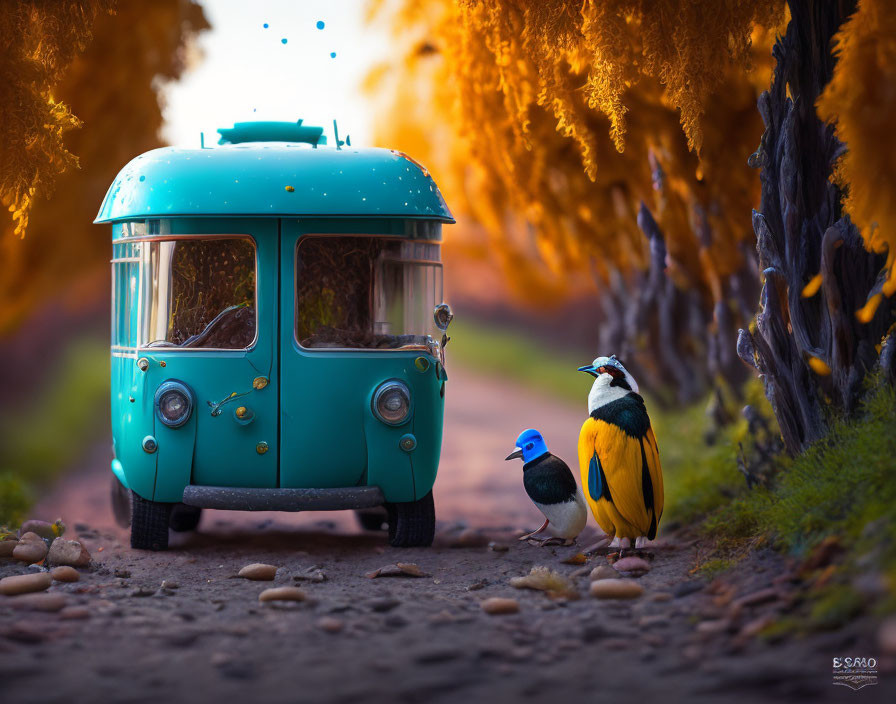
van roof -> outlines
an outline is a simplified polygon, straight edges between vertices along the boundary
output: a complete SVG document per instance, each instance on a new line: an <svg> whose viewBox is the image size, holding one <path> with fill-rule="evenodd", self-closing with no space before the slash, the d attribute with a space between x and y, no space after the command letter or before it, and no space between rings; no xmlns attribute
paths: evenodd
<svg viewBox="0 0 896 704"><path fill-rule="evenodd" d="M133 159L119 173L106 194L94 223L106 223L152 218L204 216L251 216L382 217L433 220L450 223L454 220L429 172L402 152L377 148L319 147L306 143L261 141L230 144L213 148L190 149L169 147L152 150Z"/></svg>

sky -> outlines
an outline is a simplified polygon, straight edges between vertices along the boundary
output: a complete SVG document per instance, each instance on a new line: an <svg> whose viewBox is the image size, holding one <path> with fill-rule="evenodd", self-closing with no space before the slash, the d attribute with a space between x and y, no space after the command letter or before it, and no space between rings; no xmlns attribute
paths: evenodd
<svg viewBox="0 0 896 704"><path fill-rule="evenodd" d="M232 126L235 121L303 119L306 124L324 126L329 143L333 143L332 120L337 119L341 139L350 133L353 146L372 145L372 119L358 86L369 69L385 58L389 49L388 38L382 28L371 29L363 23L366 0L200 0L212 29L202 34L197 42L204 58L178 82L167 86L163 138L174 146L198 147L202 131L207 145L218 143L217 128Z"/></svg>

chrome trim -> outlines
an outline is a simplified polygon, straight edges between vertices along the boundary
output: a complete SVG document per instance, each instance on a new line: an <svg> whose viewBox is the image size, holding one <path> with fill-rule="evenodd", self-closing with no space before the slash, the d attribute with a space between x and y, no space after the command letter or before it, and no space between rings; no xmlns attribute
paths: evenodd
<svg viewBox="0 0 896 704"><path fill-rule="evenodd" d="M392 378L381 383L374 392L371 402L371 410L376 419L391 427L397 427L405 424L412 418L414 409L412 396L409 386L403 381L396 378ZM394 388L399 388L404 394L407 400L408 410L406 416L398 421L390 421L384 418L380 413L377 407L378 401L383 394Z"/></svg>

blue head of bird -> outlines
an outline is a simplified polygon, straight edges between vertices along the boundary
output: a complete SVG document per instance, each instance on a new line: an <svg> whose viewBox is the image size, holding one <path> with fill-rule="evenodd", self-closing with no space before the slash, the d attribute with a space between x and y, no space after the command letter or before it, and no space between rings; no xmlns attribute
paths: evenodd
<svg viewBox="0 0 896 704"><path fill-rule="evenodd" d="M595 377L588 399L589 413L602 406L624 396L629 393L638 393L639 389L638 384L614 354L609 357L596 357L591 364L578 368L579 371L589 374Z"/></svg>
<svg viewBox="0 0 896 704"><path fill-rule="evenodd" d="M547 446L540 432L534 429L526 429L518 437L516 441L516 446L513 452L505 458L505 460L518 459L522 459L525 464L543 455L548 452Z"/></svg>

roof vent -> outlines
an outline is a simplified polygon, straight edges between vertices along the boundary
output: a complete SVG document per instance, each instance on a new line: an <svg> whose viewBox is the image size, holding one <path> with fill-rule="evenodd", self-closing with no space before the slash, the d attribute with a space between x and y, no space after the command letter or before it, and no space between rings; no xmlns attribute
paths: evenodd
<svg viewBox="0 0 896 704"><path fill-rule="evenodd" d="M232 128L221 128L216 131L221 135L218 144L237 144L247 142L279 142L308 143L315 147L326 144L326 138L323 134L323 127L307 126L302 125L303 120L299 119L294 123L290 122L270 121L236 122Z"/></svg>

